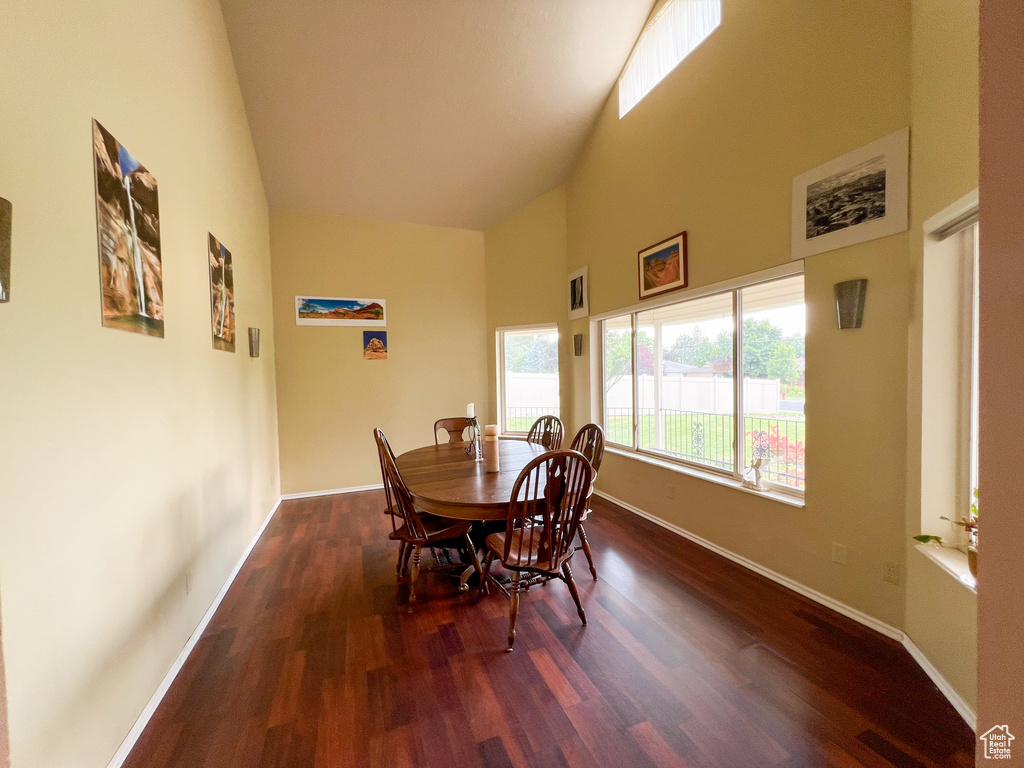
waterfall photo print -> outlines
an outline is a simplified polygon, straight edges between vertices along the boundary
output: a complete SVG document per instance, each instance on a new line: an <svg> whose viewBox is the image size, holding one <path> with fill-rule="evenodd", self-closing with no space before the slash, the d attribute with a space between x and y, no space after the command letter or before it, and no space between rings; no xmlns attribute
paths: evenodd
<svg viewBox="0 0 1024 768"><path fill-rule="evenodd" d="M12 234L12 204L7 200L0 197L0 303L10 301L11 244Z"/></svg>
<svg viewBox="0 0 1024 768"><path fill-rule="evenodd" d="M231 254L212 233L208 233L209 245L209 262L213 343L214 348L231 352L235 352L235 320L233 286L233 271Z"/></svg>
<svg viewBox="0 0 1024 768"><path fill-rule="evenodd" d="M104 326L160 337L164 337L164 312L157 182L153 175L95 119L93 127L98 239L102 303L102 321Z"/></svg>

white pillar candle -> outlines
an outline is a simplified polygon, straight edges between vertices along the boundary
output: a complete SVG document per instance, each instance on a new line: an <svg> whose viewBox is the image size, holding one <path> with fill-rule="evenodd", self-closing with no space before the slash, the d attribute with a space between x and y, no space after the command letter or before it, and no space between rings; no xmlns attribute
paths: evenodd
<svg viewBox="0 0 1024 768"><path fill-rule="evenodd" d="M475 418L475 403L468 403L466 409L466 414L467 418Z"/></svg>

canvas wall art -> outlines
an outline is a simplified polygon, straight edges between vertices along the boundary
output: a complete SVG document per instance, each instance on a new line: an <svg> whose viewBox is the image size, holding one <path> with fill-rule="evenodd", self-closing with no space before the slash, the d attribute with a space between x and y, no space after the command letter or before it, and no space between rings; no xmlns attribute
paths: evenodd
<svg viewBox="0 0 1024 768"><path fill-rule="evenodd" d="M687 287L688 276L687 249L687 234L685 231L638 252L639 296L642 299Z"/></svg>
<svg viewBox="0 0 1024 768"><path fill-rule="evenodd" d="M157 180L114 136L93 120L93 140L103 325L159 337L164 337L164 312Z"/></svg>
<svg viewBox="0 0 1024 768"><path fill-rule="evenodd" d="M10 298L12 240L12 203L0 197L0 303L8 302Z"/></svg>
<svg viewBox="0 0 1024 768"><path fill-rule="evenodd" d="M571 320L587 317L589 313L588 288L588 267L583 267L570 274L568 282L569 297L569 316Z"/></svg>
<svg viewBox="0 0 1024 768"><path fill-rule="evenodd" d="M231 352L235 352L235 319L233 285L233 271L231 253L212 233L208 233L208 246L211 301L213 344L214 348Z"/></svg>
<svg viewBox="0 0 1024 768"><path fill-rule="evenodd" d="M797 259L905 231L908 227L908 188L909 130L905 128L794 178L792 194L792 258Z"/></svg>
<svg viewBox="0 0 1024 768"><path fill-rule="evenodd" d="M387 359L388 355L387 342L387 331L363 331L363 355L364 359L373 360L378 360Z"/></svg>
<svg viewBox="0 0 1024 768"><path fill-rule="evenodd" d="M386 325L386 302L382 299L354 299L301 296L295 296L296 325L335 326L369 326L382 327Z"/></svg>

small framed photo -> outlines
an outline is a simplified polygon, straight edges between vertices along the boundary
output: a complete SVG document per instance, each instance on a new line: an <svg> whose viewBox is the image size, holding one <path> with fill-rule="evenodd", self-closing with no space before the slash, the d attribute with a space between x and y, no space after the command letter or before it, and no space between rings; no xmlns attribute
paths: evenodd
<svg viewBox="0 0 1024 768"><path fill-rule="evenodd" d="M388 356L387 341L387 331L363 331L363 358L369 360L386 360Z"/></svg>
<svg viewBox="0 0 1024 768"><path fill-rule="evenodd" d="M570 275L568 281L569 318L573 320L589 316L588 283L588 267L584 266Z"/></svg>
<svg viewBox="0 0 1024 768"><path fill-rule="evenodd" d="M638 252L639 298L643 299L663 293L687 287L688 282L687 263L687 232L680 233Z"/></svg>
<svg viewBox="0 0 1024 768"><path fill-rule="evenodd" d="M796 177L793 182L792 199L792 256L793 260L906 231L908 227L908 188L909 128L904 128Z"/></svg>

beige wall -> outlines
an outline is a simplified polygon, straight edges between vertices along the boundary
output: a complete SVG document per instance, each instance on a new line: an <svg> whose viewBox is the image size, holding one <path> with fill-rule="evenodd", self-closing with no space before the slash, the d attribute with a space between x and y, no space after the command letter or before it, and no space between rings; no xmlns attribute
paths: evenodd
<svg viewBox="0 0 1024 768"><path fill-rule="evenodd" d="M922 327L925 279L924 222L978 187L978 4L976 0L913 0L912 89L912 140L910 250L913 298L909 320L907 426L907 512L905 539L907 549L906 632L973 710L976 706L977 597L914 549L911 537L923 532L951 536L952 530L922 530L922 476L933 490L936 482L926 479L952 453L943 447L944 455L928 456L922 468L922 376L932 376L926 395L932 394L941 380L950 380L949 360L956 368L957 338L937 355L934 342L929 344L929 368L922 371ZM931 285L948 281L939 260L944 246L932 247L928 264ZM950 514L951 510L924 509L925 517ZM924 440L934 448L937 435L926 429ZM950 466L940 470L949 480ZM954 516L965 514L962 503ZM934 404L930 419L937 418ZM955 247L951 239L945 247Z"/></svg>
<svg viewBox="0 0 1024 768"><path fill-rule="evenodd" d="M1024 428L1021 394L1024 389L1024 357L1020 345L1024 334L1024 271L1024 226L1024 154L1021 150L1024 120L1021 109L1021 84L1024 80L1024 5L1017 0L983 0L981 8L980 193L982 202L980 232L981 353L980 482L985 518L979 553L979 734L1004 723L1017 740L1012 744L1013 758L1002 763L1013 766L1024 765L1024 698L1021 694L1024 666L1021 639L1024 634L1024 591L1021 587L1024 570L1024 525L1020 478L1020 441Z"/></svg>
<svg viewBox="0 0 1024 768"><path fill-rule="evenodd" d="M218 3L214 0L149 3L107 0L85 4L12 0L0 15L0 194L14 204L12 302L0 305L0 394L3 404L0 450L0 578L12 756L16 768L105 766L170 667L279 494L268 225L266 204ZM91 129L96 117L152 171L159 183L166 317L166 339L101 328ZM212 349L206 231L212 230L234 253L237 327L259 326L265 331L264 356L257 360Z"/></svg>
<svg viewBox="0 0 1024 768"><path fill-rule="evenodd" d="M282 487L284 494L380 483L380 469L372 437L373 427L382 427L396 453L432 443L432 425L440 417L465 415L466 402L478 403L482 413L486 404L485 297L483 233L474 231L364 220L349 217L273 211L271 229ZM362 359L362 327L316 327L295 325L294 297L298 295L379 298L386 300L389 358L383 361Z"/></svg>
<svg viewBox="0 0 1024 768"><path fill-rule="evenodd" d="M560 398L563 421L569 422L571 389L568 371L571 361L571 337L568 332L567 303L566 201L564 187L557 187L485 232L487 300L489 417L491 423L498 423L495 328L546 323L559 325L559 342Z"/></svg>
<svg viewBox="0 0 1024 768"><path fill-rule="evenodd" d="M0 768L8 768L10 756L7 705L6 676L4 664L2 636L2 620L0 620Z"/></svg>
<svg viewBox="0 0 1024 768"><path fill-rule="evenodd" d="M684 229L689 233L691 286L702 286L790 261L790 201L792 177L910 123L910 5L885 0L857 3L734 0L723 4L723 25L621 121L614 92L568 183L569 269L590 264L592 313L601 313L636 303L636 251ZM884 563L904 564L906 327L909 305L908 235L902 234L812 257L806 262L808 435L806 508L799 509L618 456L607 457L598 483L602 490L895 626L903 625L903 588L882 581ZM856 331L837 331L832 285L849 278L870 280L864 326ZM574 369L574 411L579 419L590 413L589 360L581 359ZM847 546L847 565L831 562L832 541ZM675 484L675 500L667 499L668 483Z"/></svg>
<svg viewBox="0 0 1024 768"><path fill-rule="evenodd" d="M585 264L590 268L592 313L607 312L636 303L635 251L685 228L689 233L691 286L701 286L789 261L790 180L799 173L905 125L913 126L911 231L807 259L809 436L806 508L797 509L613 454L606 459L599 485L613 495L900 628L904 628L971 707L975 705L975 596L912 549L910 536L920 532L921 316L922 222L977 186L977 3L949 0L941 4L874 2L865 26L865 10L827 2L763 4L737 0L725 4L724 25L621 121L617 115L617 94L613 93L567 186L568 272ZM488 269L511 271L510 259L527 253L525 274L540 280L537 242L559 242L541 199L487 232ZM835 326L832 284L854 276L870 279L864 328L840 333ZM516 297L489 285L488 302L521 323L541 322L564 301ZM590 352L582 358L568 357L572 396L568 420L578 425L591 418ZM904 584L896 587L881 580L887 561L903 567ZM831 563L831 542L847 546L847 565ZM564 337L592 331L583 320L570 323ZM676 487L676 501L666 498L669 483ZM490 328L503 321L489 314Z"/></svg>

